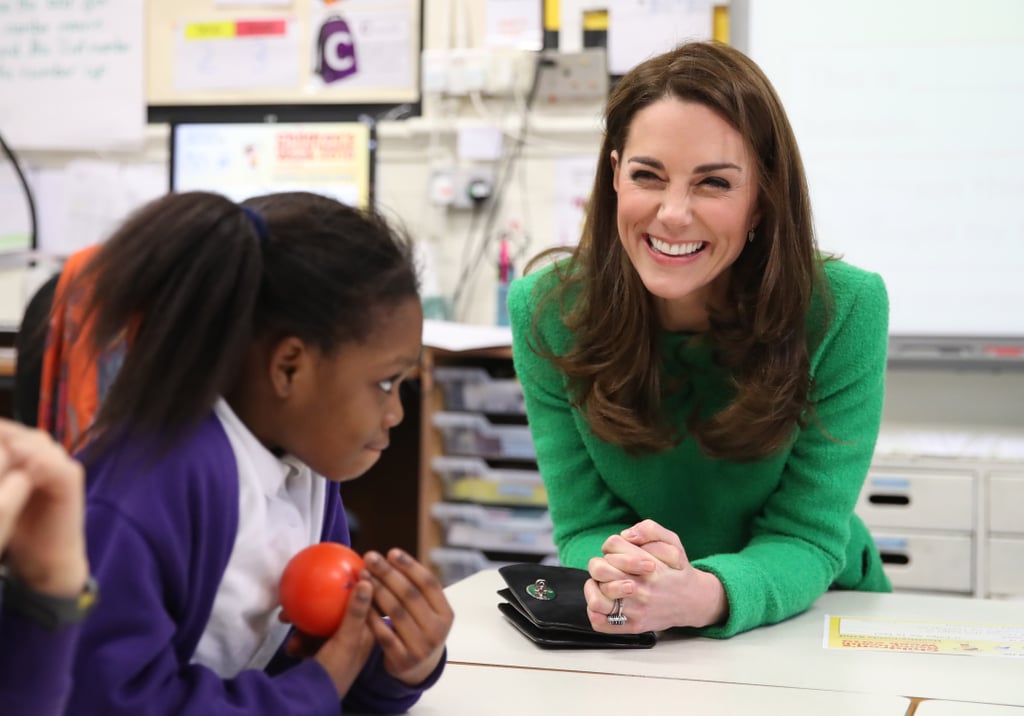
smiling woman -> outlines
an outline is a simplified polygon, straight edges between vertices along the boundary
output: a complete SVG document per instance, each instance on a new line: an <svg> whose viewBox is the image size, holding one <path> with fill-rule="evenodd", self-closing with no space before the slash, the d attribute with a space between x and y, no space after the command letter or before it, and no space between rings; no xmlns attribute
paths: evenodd
<svg viewBox="0 0 1024 716"><path fill-rule="evenodd" d="M509 301L516 371L521 379L540 472L546 485L559 555L565 565L590 569L585 589L591 623L596 630L641 632L686 625L720 637L786 618L804 609L830 587L889 590L875 546L853 508L868 469L881 418L887 332L888 299L881 278L817 253L807 188L796 140L777 95L759 67L734 48L714 43L690 43L640 64L621 79L608 102L603 143L581 242L567 257L512 284Z"/></svg>

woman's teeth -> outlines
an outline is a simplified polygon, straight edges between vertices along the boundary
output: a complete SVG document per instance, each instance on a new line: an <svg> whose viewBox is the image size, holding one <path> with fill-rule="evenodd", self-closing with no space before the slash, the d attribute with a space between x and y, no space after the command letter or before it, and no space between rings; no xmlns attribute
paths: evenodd
<svg viewBox="0 0 1024 716"><path fill-rule="evenodd" d="M647 235L648 242L654 249L660 253L671 256L682 256L694 253L703 248L705 242L669 243L658 239L652 236Z"/></svg>

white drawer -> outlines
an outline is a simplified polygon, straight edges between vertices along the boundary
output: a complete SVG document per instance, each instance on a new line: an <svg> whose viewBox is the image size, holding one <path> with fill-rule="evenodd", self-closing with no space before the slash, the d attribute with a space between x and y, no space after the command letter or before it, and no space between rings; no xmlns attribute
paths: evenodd
<svg viewBox="0 0 1024 716"><path fill-rule="evenodd" d="M1024 596L1024 539L1000 538L990 538L988 542L988 564L989 594L993 596Z"/></svg>
<svg viewBox="0 0 1024 716"><path fill-rule="evenodd" d="M911 589L971 593L973 589L972 569L973 553L972 538L967 536L930 534L912 534L872 530L872 535L882 555L885 571L896 589Z"/></svg>
<svg viewBox="0 0 1024 716"><path fill-rule="evenodd" d="M970 531L974 529L974 476L969 473L921 472L873 467L869 472L855 510L869 528L886 527Z"/></svg>
<svg viewBox="0 0 1024 716"><path fill-rule="evenodd" d="M995 473L989 476L989 498L988 502L989 514L989 531L995 533L1024 534L1024 473Z"/></svg>

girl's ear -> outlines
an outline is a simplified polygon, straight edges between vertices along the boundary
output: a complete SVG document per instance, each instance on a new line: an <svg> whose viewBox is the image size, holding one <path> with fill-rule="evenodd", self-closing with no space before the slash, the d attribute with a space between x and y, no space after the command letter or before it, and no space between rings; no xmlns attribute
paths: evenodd
<svg viewBox="0 0 1024 716"><path fill-rule="evenodd" d="M613 188L617 194L619 190L619 154L617 150L612 150L609 158L613 174Z"/></svg>
<svg viewBox="0 0 1024 716"><path fill-rule="evenodd" d="M274 395L283 399L291 396L296 386L295 379L297 374L304 369L309 358L310 353L305 343L296 337L292 336L281 339L272 349L270 353L269 374Z"/></svg>

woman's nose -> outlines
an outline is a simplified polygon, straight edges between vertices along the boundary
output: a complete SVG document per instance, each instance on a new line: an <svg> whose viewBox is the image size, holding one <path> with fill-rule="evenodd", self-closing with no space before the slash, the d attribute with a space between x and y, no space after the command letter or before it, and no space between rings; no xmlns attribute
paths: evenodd
<svg viewBox="0 0 1024 716"><path fill-rule="evenodd" d="M683 226L690 223L692 219L692 210L690 192L683 190L664 192L658 213L658 219L668 227Z"/></svg>

